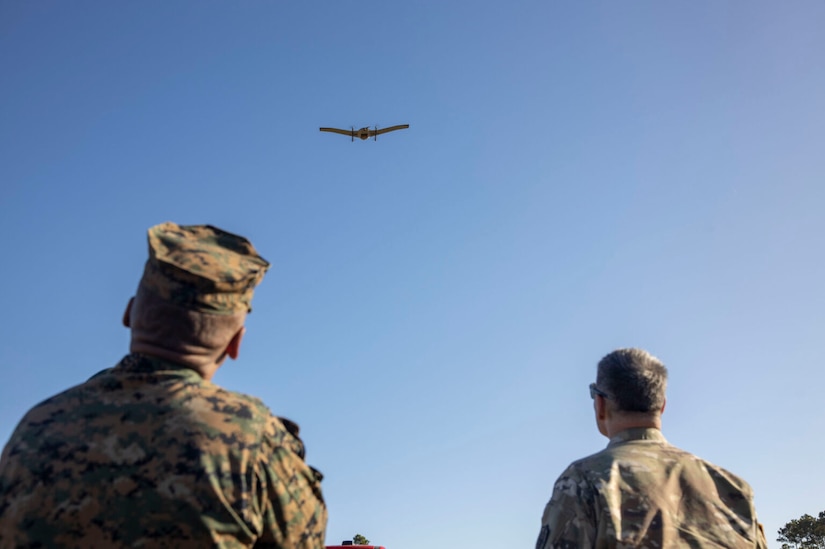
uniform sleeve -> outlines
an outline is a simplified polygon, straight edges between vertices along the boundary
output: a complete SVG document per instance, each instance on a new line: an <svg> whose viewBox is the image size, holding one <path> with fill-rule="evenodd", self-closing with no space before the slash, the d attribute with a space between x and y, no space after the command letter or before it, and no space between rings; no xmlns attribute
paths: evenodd
<svg viewBox="0 0 825 549"><path fill-rule="evenodd" d="M590 504L593 500L590 488L578 472L571 465L556 481L551 498L545 508L542 520L542 525L535 549L569 549L594 546L596 534L595 514Z"/></svg>
<svg viewBox="0 0 825 549"><path fill-rule="evenodd" d="M321 491L321 474L306 464L303 459L303 445L300 440L285 431L276 437L271 449L260 464L260 481L261 485L258 496L258 503L263 521L261 534L254 547L288 547L298 549L323 549L325 545L325 533L327 521L327 511Z"/></svg>

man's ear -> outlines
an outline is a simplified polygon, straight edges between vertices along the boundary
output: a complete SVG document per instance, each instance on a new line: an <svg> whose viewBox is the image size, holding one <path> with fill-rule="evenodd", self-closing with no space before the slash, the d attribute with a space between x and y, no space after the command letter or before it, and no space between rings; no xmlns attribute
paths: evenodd
<svg viewBox="0 0 825 549"><path fill-rule="evenodd" d="M662 405L660 412L661 415L664 411L666 406L666 399L665 399Z"/></svg>
<svg viewBox="0 0 825 549"><path fill-rule="evenodd" d="M130 316L134 301L135 297L131 297L127 305L123 315L122 322L125 327L130 328L131 326Z"/></svg>
<svg viewBox="0 0 825 549"><path fill-rule="evenodd" d="M607 418L608 406L607 400L601 395L596 395L595 402L595 406L596 416L598 420L604 420Z"/></svg>
<svg viewBox="0 0 825 549"><path fill-rule="evenodd" d="M230 341L226 348L225 353L229 357L234 360L239 356L239 351L241 344L242 339L245 332L245 326L242 326L235 334Z"/></svg>

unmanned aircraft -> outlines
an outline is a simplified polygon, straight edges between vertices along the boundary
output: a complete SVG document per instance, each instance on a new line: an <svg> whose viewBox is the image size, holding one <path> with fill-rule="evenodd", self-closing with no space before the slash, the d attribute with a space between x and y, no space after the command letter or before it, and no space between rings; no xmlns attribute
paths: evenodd
<svg viewBox="0 0 825 549"><path fill-rule="evenodd" d="M397 130L409 128L409 124L403 124L380 129L376 125L374 129L368 127L364 127L357 130L353 128L349 130L334 128L321 127L319 131L326 132L330 132L350 136L352 141L357 137L363 140L366 140L372 137L377 141L377 136L381 134Z"/></svg>

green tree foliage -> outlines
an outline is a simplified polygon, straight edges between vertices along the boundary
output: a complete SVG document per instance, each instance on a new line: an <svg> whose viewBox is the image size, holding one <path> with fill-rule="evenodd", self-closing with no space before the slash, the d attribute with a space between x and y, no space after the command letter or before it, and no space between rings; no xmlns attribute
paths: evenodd
<svg viewBox="0 0 825 549"><path fill-rule="evenodd" d="M807 513L798 519L789 521L786 525L778 530L779 536L776 541L782 542L782 549L825 549L825 511L821 511L816 519Z"/></svg>
<svg viewBox="0 0 825 549"><path fill-rule="evenodd" d="M353 543L356 545L369 545L369 540L364 536L360 534L356 534L353 538Z"/></svg>

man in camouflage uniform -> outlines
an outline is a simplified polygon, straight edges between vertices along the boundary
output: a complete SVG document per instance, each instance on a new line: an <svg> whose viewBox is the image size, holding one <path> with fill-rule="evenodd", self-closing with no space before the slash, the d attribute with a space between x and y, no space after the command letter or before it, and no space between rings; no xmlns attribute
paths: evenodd
<svg viewBox="0 0 825 549"><path fill-rule="evenodd" d="M0 547L193 547L318 549L323 547L327 515L320 488L321 474L304 463L304 447L295 424L273 416L259 399L218 388L210 380L226 357L237 358L253 291L269 266L248 240L210 226L181 226L168 222L149 229L149 257L136 294L128 303L123 323L131 329L130 353L116 366L34 407L21 421L0 457Z"/></svg>
<svg viewBox="0 0 825 549"><path fill-rule="evenodd" d="M664 410L667 369L658 359L640 349L621 349L608 354L598 365L597 381L590 386L599 432L610 439L606 449L571 464L556 481L551 499L545 509L536 549L567 548L767 548L765 536L757 520L751 487L743 480L725 470L667 443L661 432L661 414Z"/></svg>

